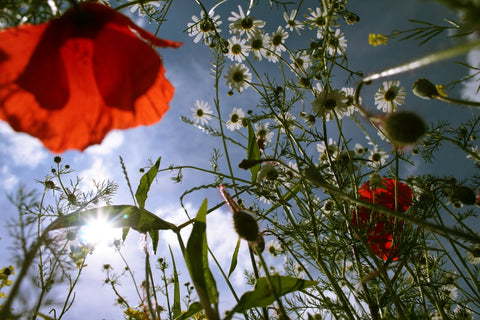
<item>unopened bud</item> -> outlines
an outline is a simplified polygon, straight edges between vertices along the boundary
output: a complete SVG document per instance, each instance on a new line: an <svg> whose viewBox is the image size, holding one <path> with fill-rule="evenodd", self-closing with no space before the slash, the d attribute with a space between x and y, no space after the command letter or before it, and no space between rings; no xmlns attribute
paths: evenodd
<svg viewBox="0 0 480 320"><path fill-rule="evenodd" d="M416 142L425 134L426 130L426 126L423 120L419 116L414 113L407 111L401 111L394 113L390 114L384 119L384 123L383 125L387 135L390 139L393 144L399 146L406 146L412 144Z"/></svg>
<svg viewBox="0 0 480 320"><path fill-rule="evenodd" d="M424 99L432 99L437 97L440 95L436 87L433 83L428 80L424 78L423 78L416 80L412 87L412 92L417 96Z"/></svg>
<svg viewBox="0 0 480 320"><path fill-rule="evenodd" d="M238 235L242 238L248 241L252 241L253 242L257 240L258 236L259 230L257 222L254 217L245 211L240 211L233 214L234 227Z"/></svg>
<svg viewBox="0 0 480 320"><path fill-rule="evenodd" d="M465 186L459 185L457 185L453 187L452 192L452 200L455 201L459 201L462 203L466 205L471 205L475 204L476 200L476 196L473 190Z"/></svg>

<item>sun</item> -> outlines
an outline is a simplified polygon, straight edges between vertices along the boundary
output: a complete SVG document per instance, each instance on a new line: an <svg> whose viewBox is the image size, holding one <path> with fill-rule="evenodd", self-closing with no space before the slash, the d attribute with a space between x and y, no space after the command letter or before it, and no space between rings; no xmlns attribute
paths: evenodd
<svg viewBox="0 0 480 320"><path fill-rule="evenodd" d="M85 225L80 228L79 237L82 241L90 245L94 245L96 247L101 246L105 246L117 239L121 238L122 234L122 229L114 226L106 217L99 216L88 221Z"/></svg>

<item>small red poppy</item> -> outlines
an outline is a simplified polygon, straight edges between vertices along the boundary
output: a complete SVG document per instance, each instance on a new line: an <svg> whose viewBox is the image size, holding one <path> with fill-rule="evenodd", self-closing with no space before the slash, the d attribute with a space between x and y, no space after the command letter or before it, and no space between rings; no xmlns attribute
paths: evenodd
<svg viewBox="0 0 480 320"><path fill-rule="evenodd" d="M402 220L396 220L392 217L387 217L372 210L359 205L358 212L354 211L352 218L353 223L357 228L367 229L367 241L372 251L379 257L385 260L390 260L394 261L398 260L398 244L403 224ZM362 185L358 191L360 200L367 201L386 208L390 210L395 210L395 179L383 178L381 186L371 187L369 181ZM412 200L412 191L410 187L402 182L398 182L397 198L398 208L398 212L405 212L411 204Z"/></svg>
<svg viewBox="0 0 480 320"><path fill-rule="evenodd" d="M68 11L61 17L39 25L24 25L0 31L0 119L7 121L14 130L27 133L40 139L45 146L53 152L62 152L68 149L83 150L93 144L100 143L110 130L153 124L159 121L168 108L168 103L173 97L174 88L165 77L161 58L150 45L177 48L181 43L158 38L134 24L129 18L106 6L92 2L83 2Z"/></svg>

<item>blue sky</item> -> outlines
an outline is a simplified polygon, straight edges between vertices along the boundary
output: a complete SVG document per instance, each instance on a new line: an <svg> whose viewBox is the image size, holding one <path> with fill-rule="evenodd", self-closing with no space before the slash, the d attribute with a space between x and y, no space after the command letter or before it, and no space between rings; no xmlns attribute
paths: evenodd
<svg viewBox="0 0 480 320"><path fill-rule="evenodd" d="M132 204L119 161L119 155L124 158L134 189L141 176L138 169L147 165L148 161L162 156L161 168L171 164L182 164L208 168L210 155L214 147L220 148L220 141L181 121L180 115L190 117L195 100L204 100L213 105L213 79L209 74L211 54L205 46L193 42L184 31L192 15L199 15L201 8L193 1L179 0L174 3L158 37L185 42L179 49L161 49L167 77L176 88L175 96L170 105L170 110L159 123L152 126L111 132L100 145L90 147L85 152L69 151L62 155L63 161L71 166L87 187L92 179L101 180L109 178L118 182L120 189L113 201L117 204ZM393 1L363 0L351 2L347 7L362 18L356 26L342 26L348 41L347 53L352 70L359 69L367 74L408 61L427 53L444 48L454 42L432 41L422 47L411 41L389 40L388 46L370 47L367 40L369 33L388 33L395 29L405 29L412 26L406 19L419 19L441 24L443 17L456 19L456 15L435 4L425 1ZM0 203L5 221L16 216L15 208L9 203L5 194L14 192L21 185L41 190L34 180L43 180L53 165L53 155L43 148L39 141L24 134L13 132L6 123L0 123ZM103 284L104 274L100 271L103 264L108 263L121 268L121 260L111 247L96 250L88 259L84 275L77 288L77 301L67 315L67 319L120 319L123 315L118 307L113 306L114 296L110 288ZM147 208L164 219L174 223L182 223L187 219L177 200L185 189L204 183L212 183L214 178L185 170L182 184L174 184L166 172L160 175L150 191ZM208 242L226 270L237 239L232 226L231 215L223 208L208 217ZM420 100L409 93L404 108L417 112L429 121L441 118L457 121L469 118L473 110L465 107L442 105L437 102ZM425 76L436 83L445 83L466 75L466 69L444 62L396 77L408 91L414 80ZM421 164L413 168L406 168L410 174L432 170L446 170L446 175L468 176L468 166L462 170L447 164L467 162L448 152L444 158L427 167ZM226 117L234 107L253 108L257 102L250 88L243 95L226 96L227 88L220 89L222 114ZM138 246L139 235L131 232L122 250L136 272L137 281L141 281L143 274L143 258ZM187 197L185 203L191 214L195 213L204 197L208 197L211 206L222 201L216 190L199 192ZM246 245L242 244L239 264L233 278L241 293L249 288L244 285L243 269L248 267L249 261ZM0 226L0 243L4 253L0 257L0 265L10 264L10 240L6 224ZM247 7L247 1L228 1L215 12L221 16L224 37L231 10L237 11L237 3ZM168 245L178 250L173 232L163 232L161 236L158 256L168 257ZM365 90L365 101L373 107L373 94L381 84L380 80ZM278 18L267 18L266 32L273 32L279 23L284 23L279 10ZM178 264L182 270L182 283L188 280L179 251L175 250ZM234 301L230 294L220 296L222 306L231 307ZM476 87L467 87L461 93L475 100ZM267 8L254 8L254 16L264 19ZM276 65L264 63L263 68L272 74L278 71ZM478 61L479 52L472 52L467 58L473 62ZM145 28L154 28L134 15L134 19ZM127 291L132 286L125 277L122 288ZM217 282L220 288L226 288L219 276ZM295 45L296 34L292 33L290 41ZM243 155L233 152L239 163ZM317 2L307 1L313 9ZM214 2L204 1L207 7ZM188 236L188 228L182 235ZM343 77L338 83L342 86Z"/></svg>

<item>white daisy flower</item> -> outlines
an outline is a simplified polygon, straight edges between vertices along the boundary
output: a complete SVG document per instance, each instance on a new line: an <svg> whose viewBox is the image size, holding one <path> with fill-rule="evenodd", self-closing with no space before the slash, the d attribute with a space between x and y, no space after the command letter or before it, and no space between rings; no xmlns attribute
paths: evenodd
<svg viewBox="0 0 480 320"><path fill-rule="evenodd" d="M253 35L259 29L264 27L265 22L261 20L257 20L252 17L249 17L245 15L241 6L239 4L238 8L240 13L231 12L232 16L227 19L232 22L229 25L230 33L236 33L241 36L245 33L249 35Z"/></svg>
<svg viewBox="0 0 480 320"><path fill-rule="evenodd" d="M230 60L238 62L243 62L249 54L250 53L250 49L249 45L246 44L246 39L237 38L235 35L228 40L229 46L229 51L227 54L227 56Z"/></svg>
<svg viewBox="0 0 480 320"><path fill-rule="evenodd" d="M327 41L327 53L331 56L343 55L347 46L347 40L344 35L341 31L340 29L336 29L334 33L330 30ZM318 39L323 39L323 34L320 38Z"/></svg>
<svg viewBox="0 0 480 320"><path fill-rule="evenodd" d="M384 165L389 157L389 155L385 152L383 150L379 150L377 146L374 146L374 147L370 152L369 158L370 162L368 162L369 165L375 167Z"/></svg>
<svg viewBox="0 0 480 320"><path fill-rule="evenodd" d="M473 264L480 265L480 245L476 245L472 247L471 246L470 250L467 250L466 256L468 261Z"/></svg>
<svg viewBox="0 0 480 320"><path fill-rule="evenodd" d="M304 28L304 25L299 22L299 21L295 19L297 15L297 10L292 10L289 16L286 11L283 14L284 19L286 22L285 28L290 30L291 31L295 30L299 36L300 34L300 30Z"/></svg>
<svg viewBox="0 0 480 320"><path fill-rule="evenodd" d="M190 108L193 113L193 118L195 123L202 125L206 125L211 118L212 111L211 108L206 101L204 101L196 100L194 104L195 108Z"/></svg>
<svg viewBox="0 0 480 320"><path fill-rule="evenodd" d="M344 115L348 116L352 115L355 111L355 104L354 106L355 100L355 89L350 87L349 88L345 87L344 86L341 90L345 93L345 104L347 105L348 109L346 114ZM360 96L359 98L359 102L361 105L362 101L362 99Z"/></svg>
<svg viewBox="0 0 480 320"><path fill-rule="evenodd" d="M270 143L274 135L274 132L268 129L268 128L270 124L268 123L255 123L255 127L257 139L262 139L265 144L266 144Z"/></svg>
<svg viewBox="0 0 480 320"><path fill-rule="evenodd" d="M281 127L280 132L285 133L285 125L288 129L288 131L292 131L295 127L295 123L296 117L292 114L290 112L286 112L278 116L284 121L281 121L277 119L275 119L276 124Z"/></svg>
<svg viewBox="0 0 480 320"><path fill-rule="evenodd" d="M282 53L280 52L286 51L286 49L284 45L285 39L289 38L289 34L282 28L284 27L279 26L275 32L271 34L270 43L270 50L279 55Z"/></svg>
<svg viewBox="0 0 480 320"><path fill-rule="evenodd" d="M234 107L233 110L229 116L229 119L226 124L227 128L232 131L240 129L243 127L242 122L242 121L245 116L245 115L244 111L240 108L238 108Z"/></svg>
<svg viewBox="0 0 480 320"><path fill-rule="evenodd" d="M303 74L311 65L312 64L310 55L305 51L301 50L302 51L297 51L295 55L290 57L291 62L292 60L291 67L298 72Z"/></svg>
<svg viewBox="0 0 480 320"><path fill-rule="evenodd" d="M160 5L160 1L150 1L147 3L142 4L136 3L130 7L130 13L135 13L138 9L138 15L141 17L145 16L147 12L150 13L154 13L156 9L156 8L160 8L161 4ZM131 2L136 0L129 0Z"/></svg>
<svg viewBox="0 0 480 320"><path fill-rule="evenodd" d="M219 15L214 16L214 12L211 12L211 16L206 15L203 10L199 19L195 14L192 18L193 22L187 24L189 36L194 37L194 42L197 43L203 39L204 44L210 44L212 38L215 34L215 32L219 33L221 31L218 27L222 22Z"/></svg>
<svg viewBox="0 0 480 320"><path fill-rule="evenodd" d="M241 92L250 85L251 80L252 76L247 67L243 64L239 63L235 63L235 64L228 67L225 77L227 79L226 83L231 87L229 88L235 89L239 92Z"/></svg>
<svg viewBox="0 0 480 320"><path fill-rule="evenodd" d="M345 102L345 93L342 91L336 89L328 92L324 90L317 95L315 99L312 103L313 111L319 118L325 117L326 122L327 121L335 119L335 115L340 119L348 112L348 108Z"/></svg>
<svg viewBox="0 0 480 320"><path fill-rule="evenodd" d="M275 257L283 253L282 248L279 241L277 240L271 240L267 242L266 247L266 251L270 254Z"/></svg>
<svg viewBox="0 0 480 320"><path fill-rule="evenodd" d="M319 157L320 162L323 162L328 160L328 155L329 153L332 159L337 157L339 151L338 146L336 141L329 137L327 146L324 141L322 141L316 145L316 151L320 153L320 159ZM327 155L327 151L328 149L328 154Z"/></svg>
<svg viewBox="0 0 480 320"><path fill-rule="evenodd" d="M400 81L384 81L383 84L375 94L375 105L377 105L377 109L381 110L384 112L392 112L396 111L398 106L403 104L406 96L406 92L404 87L400 87Z"/></svg>
<svg viewBox="0 0 480 320"><path fill-rule="evenodd" d="M308 9L310 16L305 15L306 19L305 23L308 24L310 29L317 29L317 38L323 38L323 33L327 25L327 17L328 13L327 10L323 10L318 7L314 10L310 8ZM338 26L338 22L336 21L336 17L332 16L329 22L329 27L334 27Z"/></svg>
<svg viewBox="0 0 480 320"><path fill-rule="evenodd" d="M267 57L270 40L270 39L269 35L263 32L263 30L258 30L247 40L249 40L249 44L255 60L261 61L262 59Z"/></svg>

